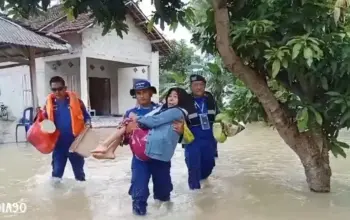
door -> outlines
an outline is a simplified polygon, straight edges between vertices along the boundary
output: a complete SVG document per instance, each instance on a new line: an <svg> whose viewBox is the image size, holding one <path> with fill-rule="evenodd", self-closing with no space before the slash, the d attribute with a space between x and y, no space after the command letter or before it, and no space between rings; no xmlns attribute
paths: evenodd
<svg viewBox="0 0 350 220"><path fill-rule="evenodd" d="M105 78L89 77L89 91L90 105L92 110L93 108L96 112L96 115L110 115L111 113L111 91L110 80L109 78Z"/></svg>

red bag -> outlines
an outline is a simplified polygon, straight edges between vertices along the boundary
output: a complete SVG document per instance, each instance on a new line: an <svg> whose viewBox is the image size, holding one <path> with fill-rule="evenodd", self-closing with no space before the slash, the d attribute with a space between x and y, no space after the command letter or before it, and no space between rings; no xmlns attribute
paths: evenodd
<svg viewBox="0 0 350 220"><path fill-rule="evenodd" d="M143 161L146 161L150 159L145 153L146 146L148 133L149 133L149 130L145 130L140 128L136 128L138 129L133 130L132 134L130 135L129 144L132 151L137 158Z"/></svg>
<svg viewBox="0 0 350 220"><path fill-rule="evenodd" d="M43 132L41 129L40 123L45 119L42 110L40 110L36 118L34 123L33 123L28 131L27 136L27 141L33 145L37 150L43 154L47 154L51 153L54 149L60 133L58 130L51 134Z"/></svg>

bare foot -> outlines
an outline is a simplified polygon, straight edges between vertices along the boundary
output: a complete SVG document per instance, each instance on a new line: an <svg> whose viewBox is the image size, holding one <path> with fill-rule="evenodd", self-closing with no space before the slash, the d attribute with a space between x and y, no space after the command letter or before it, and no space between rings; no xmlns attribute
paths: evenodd
<svg viewBox="0 0 350 220"><path fill-rule="evenodd" d="M108 147L100 144L97 148L91 151L91 153L106 153L108 149Z"/></svg>
<svg viewBox="0 0 350 220"><path fill-rule="evenodd" d="M96 159L100 159L98 160L105 159L115 159L115 155L112 153L93 153L92 156Z"/></svg>

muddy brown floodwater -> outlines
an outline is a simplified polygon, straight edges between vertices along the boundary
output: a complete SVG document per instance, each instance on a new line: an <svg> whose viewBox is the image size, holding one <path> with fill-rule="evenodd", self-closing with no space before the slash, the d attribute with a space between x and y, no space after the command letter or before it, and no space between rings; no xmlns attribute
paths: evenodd
<svg viewBox="0 0 350 220"><path fill-rule="evenodd" d="M149 201L149 214L142 219L191 220L211 220L215 219L230 220L234 219L245 220L292 220L299 219L312 220L347 219L350 215L350 161L346 159L335 159L332 155L331 164L333 169L332 186L332 192L328 194L316 194L308 191L302 167L297 157L284 143L275 131L260 124L248 125L246 130L219 146L219 157L215 171L208 181L204 183L204 187L201 191L192 192L188 190L186 167L184 163L183 149L178 147L172 163L172 174L174 189L172 196L172 203L159 204L154 202L151 195ZM51 171L49 155L41 155L33 147L24 144L12 145L0 145L0 204L20 202L27 205L26 213L0 213L0 219L35 220L99 220L120 219L125 220L142 218L132 215L130 198L127 193L130 181L130 150L125 147L117 150L118 154L117 159L113 161L98 161L89 158L86 162L87 183L78 183L74 181L72 171L68 162L63 183L57 186L52 185L50 178ZM350 143L350 132L344 131L339 139Z"/></svg>

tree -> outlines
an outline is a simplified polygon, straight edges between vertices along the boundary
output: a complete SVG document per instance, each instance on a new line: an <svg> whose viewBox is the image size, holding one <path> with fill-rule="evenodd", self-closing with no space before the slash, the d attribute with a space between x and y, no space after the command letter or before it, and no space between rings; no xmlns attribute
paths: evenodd
<svg viewBox="0 0 350 220"><path fill-rule="evenodd" d="M218 107L222 109L225 97L226 97L229 90L229 87L233 85L234 79L233 75L224 68L220 58L208 56L206 57L201 57L195 53L195 49L186 44L184 40L179 41L172 41L170 42L172 49L169 55L165 56L160 59L160 94L161 99L165 97L167 90L171 87L180 87L185 89L189 89L189 76L192 74L198 74L204 76L207 81L207 90L211 92L217 101Z"/></svg>
<svg viewBox="0 0 350 220"><path fill-rule="evenodd" d="M202 60L201 57L195 54L196 50L192 47L188 46L184 40L178 41L174 40L170 42L171 50L168 56L165 56L160 59L160 97L162 100L165 96L168 89L172 87L180 87L186 89L189 87L189 83L188 79L190 75L194 73L194 70Z"/></svg>
<svg viewBox="0 0 350 220"><path fill-rule="evenodd" d="M339 129L350 127L348 112L349 92L348 85L349 79L348 56L350 47L349 23L335 24L333 17L332 1L323 0L309 1L282 1L278 0L268 1L237 1L233 2L213 0L213 7L207 10L208 17L206 21L197 25L202 28L201 32L196 34L194 40L203 46L204 50L213 53L219 52L227 68L246 84L257 97L262 105L268 117L284 140L295 152L302 162L310 189L317 192L329 192L331 172L329 164L329 149L336 155L347 156L342 148L349 148L348 144L337 141ZM269 85L270 81L275 80L279 86L283 86L293 96L284 106Z"/></svg>
<svg viewBox="0 0 350 220"><path fill-rule="evenodd" d="M199 24L203 31L195 35L194 39L201 44L204 51L214 54L220 53L226 68L245 84L255 95L263 107L268 117L283 139L298 156L304 166L307 182L311 190L317 192L330 192L330 185L331 169L329 163L329 149L335 154L346 155L342 148L349 148L347 144L337 141L339 129L350 126L350 112L348 106L350 100L348 83L349 79L349 52L350 38L348 32L348 22L344 18L336 25L333 19L333 0L212 0L212 8L206 11L207 15L206 21ZM81 1L65 0L64 5L75 16L90 9L98 22L104 26L104 33L113 27L121 37L123 32L127 32L127 28L124 22L126 10L124 0L95 0ZM162 28L165 23L175 26L178 22L188 27L186 20L193 21L194 17L192 11L183 3L179 0L154 0L156 10L154 22L160 22ZM9 5L26 17L41 2L44 10L49 0L8 0ZM287 91L295 96L297 101L293 104L282 105L268 84L271 79L275 79L279 86L283 86ZM0 0L0 6L4 6L4 0Z"/></svg>
<svg viewBox="0 0 350 220"><path fill-rule="evenodd" d="M197 69L197 74L201 75L205 77L207 81L207 90L211 92L217 103L218 108L222 111L224 111L224 103L231 91L234 86L236 79L230 72L226 70L220 58L216 57L211 60L205 63Z"/></svg>
<svg viewBox="0 0 350 220"><path fill-rule="evenodd" d="M95 18L97 23L103 27L102 35L106 34L111 30L115 30L120 37L123 37L123 33L128 33L128 27L126 23L127 5L134 0L86 0L82 1L70 0L59 0L63 3L68 15L75 18L82 13L91 12L91 16ZM166 24L169 24L171 29L175 29L179 22L183 26L188 27L188 23L187 20L192 20L193 14L189 7L180 0L151 0L152 4L155 6L156 10L150 24L159 24L163 30ZM5 11L16 17L20 16L28 19L30 15L37 14L42 11L46 11L52 2L58 2L55 0L0 0L0 10Z"/></svg>
<svg viewBox="0 0 350 220"><path fill-rule="evenodd" d="M179 41L172 40L171 42L170 40L171 51L168 56L163 56L160 60L160 69L163 71L172 71L177 72L181 74L185 74L191 67L192 69L193 64L197 64L201 62L201 58L200 56L195 54L196 51L195 48L188 46L184 39Z"/></svg>

